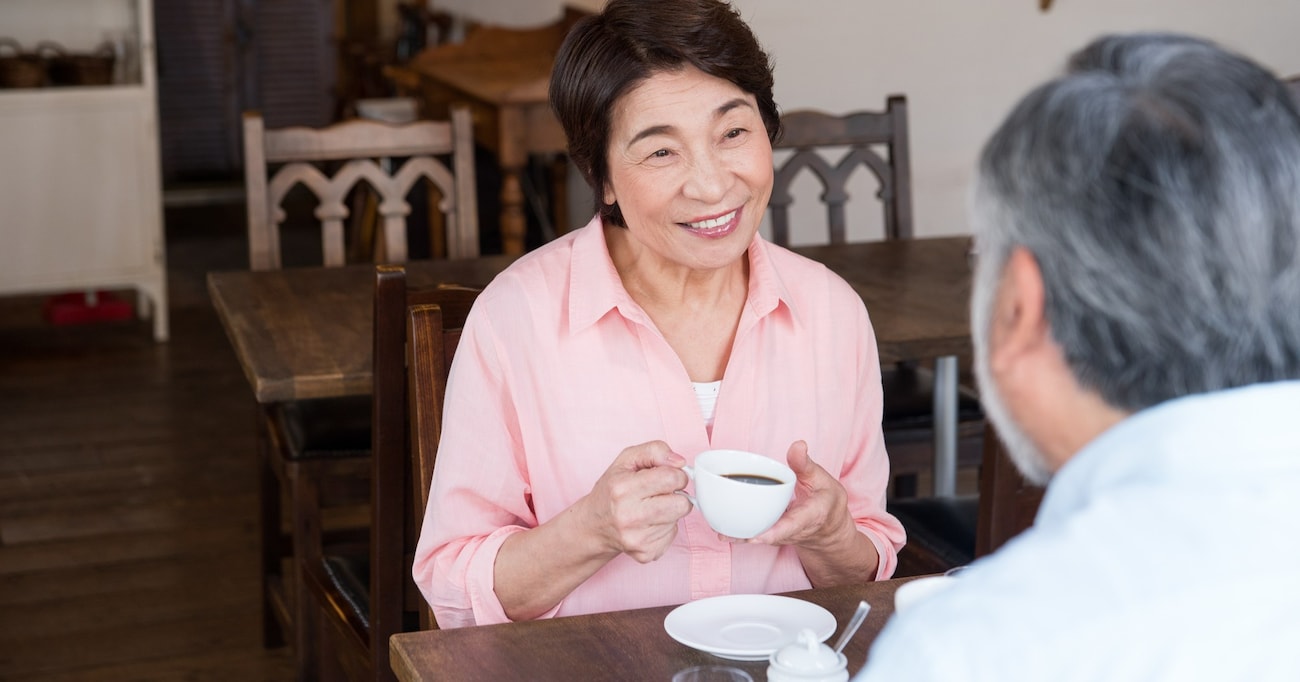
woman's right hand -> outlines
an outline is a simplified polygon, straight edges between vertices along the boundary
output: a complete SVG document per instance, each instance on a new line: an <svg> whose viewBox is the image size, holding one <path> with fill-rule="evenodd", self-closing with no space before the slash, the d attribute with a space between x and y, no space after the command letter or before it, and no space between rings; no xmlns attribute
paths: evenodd
<svg viewBox="0 0 1300 682"><path fill-rule="evenodd" d="M619 454L586 495L562 513L535 528L510 535L500 546L494 568L495 592L508 618L515 621L536 618L547 612L619 554L626 554L642 564L661 558L676 536L677 521L691 511L692 504L684 495L674 494L688 483L684 458L672 452L662 440L628 447Z"/></svg>
<svg viewBox="0 0 1300 682"><path fill-rule="evenodd" d="M664 441L652 441L624 449L595 484L583 502L588 523L610 550L625 554L641 563L648 563L661 557L672 543L677 531L677 521L691 511L692 505L686 496L675 493L685 487L689 480L682 468L687 462L683 457L674 453Z"/></svg>

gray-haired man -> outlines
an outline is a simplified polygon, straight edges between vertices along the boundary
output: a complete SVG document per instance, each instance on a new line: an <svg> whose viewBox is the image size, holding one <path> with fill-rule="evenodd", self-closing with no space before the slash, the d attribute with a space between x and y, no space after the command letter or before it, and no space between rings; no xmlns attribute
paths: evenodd
<svg viewBox="0 0 1300 682"><path fill-rule="evenodd" d="M1065 75L1029 93L989 141L981 159L974 209L978 261L972 309L977 371L987 409L1018 466L1030 478L1050 484L1033 528L965 572L952 587L898 616L877 641L858 680L897 682L911 680L1178 680L1300 680L1300 206L1300 116L1283 85L1254 63L1197 39L1168 35L1104 37L1073 56Z"/></svg>

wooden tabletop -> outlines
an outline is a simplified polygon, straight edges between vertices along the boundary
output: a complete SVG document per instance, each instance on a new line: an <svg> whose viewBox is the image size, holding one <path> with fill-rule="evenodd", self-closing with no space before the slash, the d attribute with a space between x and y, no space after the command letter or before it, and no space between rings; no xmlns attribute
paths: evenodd
<svg viewBox="0 0 1300 682"><path fill-rule="evenodd" d="M294 268L281 270L213 272L208 275L209 292L258 403L266 403L311 398L368 394L371 389L371 336L374 266L358 265L335 268ZM794 250L821 262L846 279L863 298L874 325L882 362L965 354L970 350L968 307L970 284L966 237L959 237L798 248ZM406 266L413 286L428 286L443 282L483 287L513 260L513 256L492 256L466 260L415 261Z"/></svg>
<svg viewBox="0 0 1300 682"><path fill-rule="evenodd" d="M548 104L550 74L556 53L573 24L591 12L576 8L565 7L562 16L550 25L524 29L496 26L482 26L470 32L462 42L439 45L427 49L416 55L405 64L389 67L386 72L399 81L428 78L457 89L477 99L494 104Z"/></svg>
<svg viewBox="0 0 1300 682"><path fill-rule="evenodd" d="M419 75L434 79L483 101L496 104L548 104L549 82L551 64L547 61L524 57L511 57L484 61L454 62L432 62L419 67Z"/></svg>
<svg viewBox="0 0 1300 682"><path fill-rule="evenodd" d="M509 624L397 634L390 641L391 664L399 679L408 682L420 680L631 680L670 680L675 672L695 665L723 664L745 669L757 680L765 679L767 662L728 661L686 646L669 637L664 628L664 619L674 607L668 606ZM836 618L837 630L827 642L832 645L862 599L872 606L866 621L845 648L850 674L863 667L868 649L893 612L893 594L907 578L845 587L807 590L788 594L823 606Z"/></svg>
<svg viewBox="0 0 1300 682"><path fill-rule="evenodd" d="M971 350L969 307L972 274L969 262L970 237L945 237L829 246L797 247L794 251L824 264L846 280L863 299L874 327L882 363L969 354Z"/></svg>
<svg viewBox="0 0 1300 682"><path fill-rule="evenodd" d="M213 272L208 275L209 293L257 401L262 404L302 399L370 394L372 378L372 325L375 269L372 264L341 267L292 268L279 270ZM513 261L512 255L460 260L413 261L407 265L408 282L416 288L451 283L482 287Z"/></svg>
<svg viewBox="0 0 1300 682"><path fill-rule="evenodd" d="M611 679L671 679L674 672L694 665L717 664L732 665L745 670L756 679L766 679L767 661L731 661L689 647L668 636L662 621L674 607L657 607L544 620L394 635L390 642L391 664L399 680L411 682L433 679L529 679L536 682ZM893 593L912 577L853 586L789 592L789 596L821 605L835 617L836 631L826 642L832 645L862 599L871 605L871 611L844 651L852 675L867 661L867 651L893 612Z"/></svg>

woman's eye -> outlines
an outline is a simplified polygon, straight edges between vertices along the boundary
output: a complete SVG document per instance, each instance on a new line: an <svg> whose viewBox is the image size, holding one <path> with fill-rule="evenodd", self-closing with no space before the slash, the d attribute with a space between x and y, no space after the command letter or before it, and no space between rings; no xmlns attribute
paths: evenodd
<svg viewBox="0 0 1300 682"><path fill-rule="evenodd" d="M669 150L664 149L655 150L651 155L652 158L667 158L670 154Z"/></svg>
<svg viewBox="0 0 1300 682"><path fill-rule="evenodd" d="M740 128L734 128L729 130L725 133L724 137L728 139L734 139L738 137L744 133L746 129Z"/></svg>

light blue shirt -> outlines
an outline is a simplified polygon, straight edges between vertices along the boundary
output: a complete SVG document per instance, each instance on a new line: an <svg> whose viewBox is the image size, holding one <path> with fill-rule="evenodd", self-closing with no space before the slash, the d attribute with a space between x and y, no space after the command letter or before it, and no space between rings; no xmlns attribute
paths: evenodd
<svg viewBox="0 0 1300 682"><path fill-rule="evenodd" d="M1119 681L1300 681L1300 381L1259 385L1170 401L1130 417L1098 437L1061 468L1049 486L1033 527L961 574L957 584L893 618L871 649L867 664L853 682L905 682L921 680L1010 682Z"/></svg>

